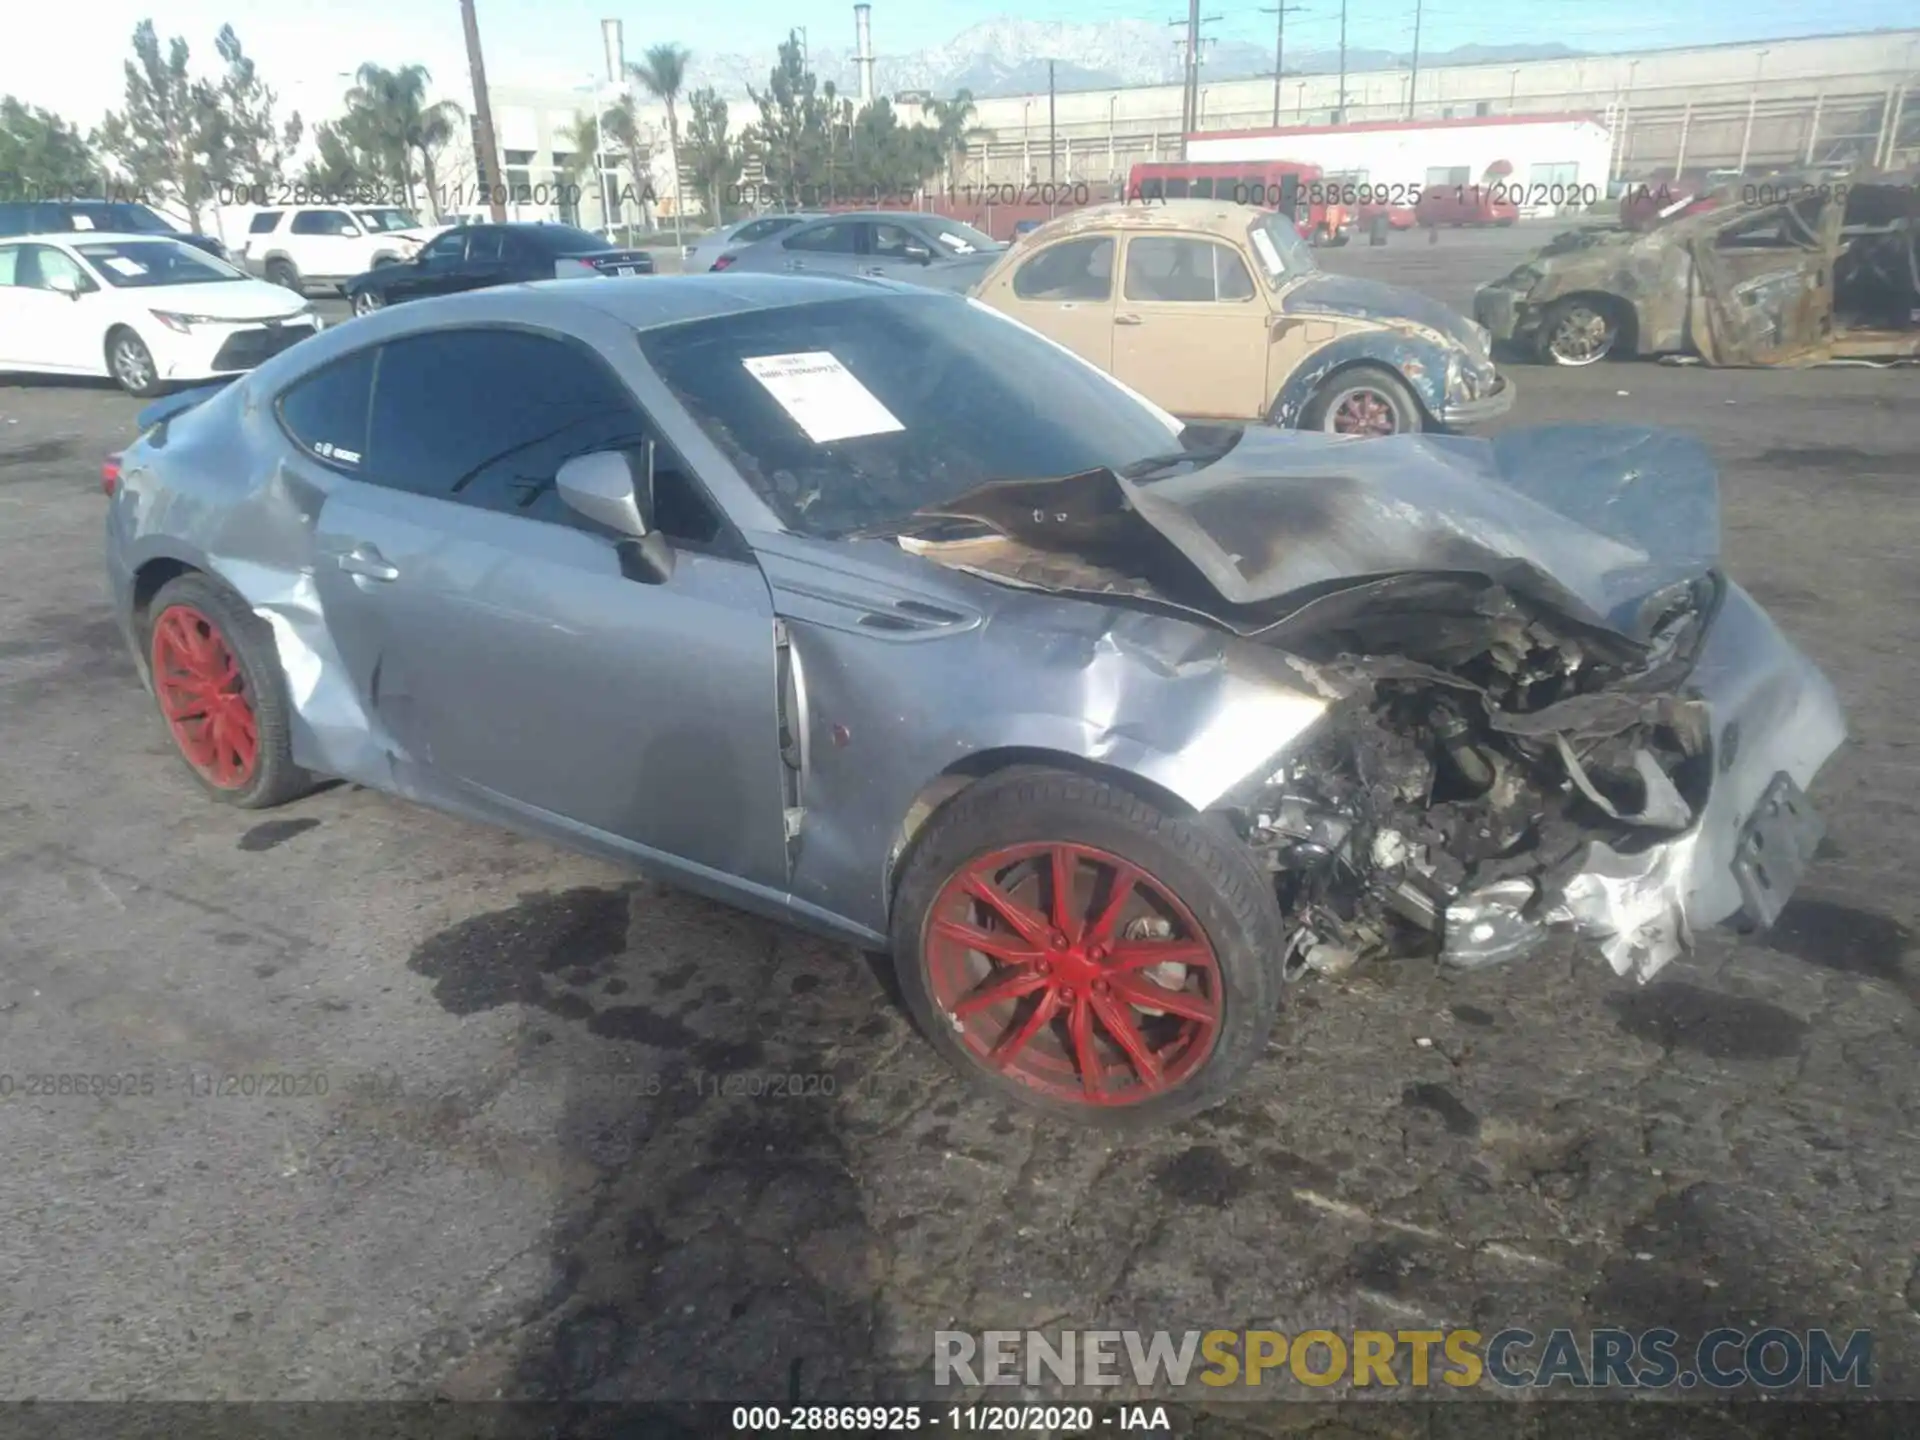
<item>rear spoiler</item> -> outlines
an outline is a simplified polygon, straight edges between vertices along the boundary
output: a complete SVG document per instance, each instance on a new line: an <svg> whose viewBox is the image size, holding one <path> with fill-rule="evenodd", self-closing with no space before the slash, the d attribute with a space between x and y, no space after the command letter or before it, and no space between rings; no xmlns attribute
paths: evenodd
<svg viewBox="0 0 1920 1440"><path fill-rule="evenodd" d="M203 403L221 393L238 375L209 384L198 386L166 396L139 412L136 423L139 432L143 434L150 429Z"/></svg>

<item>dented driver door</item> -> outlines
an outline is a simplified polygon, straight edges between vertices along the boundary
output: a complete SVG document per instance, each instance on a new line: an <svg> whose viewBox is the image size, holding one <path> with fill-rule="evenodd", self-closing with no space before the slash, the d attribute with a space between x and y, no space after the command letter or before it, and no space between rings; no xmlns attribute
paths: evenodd
<svg viewBox="0 0 1920 1440"><path fill-rule="evenodd" d="M1816 358L1825 352L1832 339L1832 261L1837 235L1837 205L1814 197L1741 214L1695 241L1693 251L1698 280L1692 296L1690 326L1694 344L1704 358L1719 365L1776 365Z"/></svg>

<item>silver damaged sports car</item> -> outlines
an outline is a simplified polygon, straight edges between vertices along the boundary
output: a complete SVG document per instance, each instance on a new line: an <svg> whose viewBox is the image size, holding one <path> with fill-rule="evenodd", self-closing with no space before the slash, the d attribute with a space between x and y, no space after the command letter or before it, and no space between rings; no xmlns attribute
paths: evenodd
<svg viewBox="0 0 1920 1440"><path fill-rule="evenodd" d="M961 298L878 281L725 275L509 286L362 317L300 344L223 389L174 397L149 411L111 491L105 554L119 620L181 755L212 799L276 806L332 775L617 859L717 898L891 955L926 1040L990 1092L1100 1124L1166 1121L1224 1097L1260 1053L1288 980L1418 950L1463 967L1513 961L1564 929L1642 981L1717 922L1769 925L1803 873L1821 830L1803 792L1845 733L1829 684L1718 565L1716 474L1702 446L1676 435L1613 426L1378 440L1186 427L1038 334Z"/></svg>

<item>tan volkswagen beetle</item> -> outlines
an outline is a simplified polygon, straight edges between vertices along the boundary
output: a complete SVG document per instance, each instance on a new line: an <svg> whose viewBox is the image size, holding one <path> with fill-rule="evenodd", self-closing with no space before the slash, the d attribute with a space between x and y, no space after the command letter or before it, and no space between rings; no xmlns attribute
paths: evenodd
<svg viewBox="0 0 1920 1440"><path fill-rule="evenodd" d="M1070 349L1182 418L1257 421L1364 436L1461 428L1499 415L1511 407L1514 388L1490 360L1487 331L1437 302L1406 288L1323 272L1292 224L1277 212L1222 201L1182 200L1097 206L1059 217L1020 239L971 291L975 298Z"/></svg>

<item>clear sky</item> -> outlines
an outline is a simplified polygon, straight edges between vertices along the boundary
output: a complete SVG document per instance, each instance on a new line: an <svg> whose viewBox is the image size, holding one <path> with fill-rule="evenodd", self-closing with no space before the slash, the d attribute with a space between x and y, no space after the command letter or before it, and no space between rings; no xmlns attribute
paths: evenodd
<svg viewBox="0 0 1920 1440"><path fill-rule="evenodd" d="M467 91L458 0L332 0L318 4L239 5L230 0L83 0L72 9L23 0L0 31L0 89L89 125L120 101L128 38L139 19L153 15L163 37L185 36L199 64L213 65L213 36L229 20L285 104L323 118L335 109L348 72L364 61L427 64L440 90L462 99ZM1805 35L1920 24L1917 0L1851 0L1843 5L1792 0L1437 0L1423 6L1422 49L1438 50L1465 43L1563 42L1581 50L1615 50ZM491 83L557 85L587 80L599 64L599 19L614 14L624 19L629 56L663 39L714 52L770 51L790 26L806 26L813 45L852 46L851 0L734 0L625 14L621 0L477 0ZM945 43L971 24L1012 13L1029 20L1083 22L1131 18L1164 23L1186 10L1177 0L1021 0L875 0L873 20L875 50L884 55ZM1404 49L1411 45L1415 0L1348 0L1347 35L1351 47ZM1288 45L1311 51L1336 44L1341 0L1285 0L1306 7L1288 18ZM1259 14L1259 0L1208 0L1204 13L1222 16L1210 35L1265 39L1273 18Z"/></svg>

